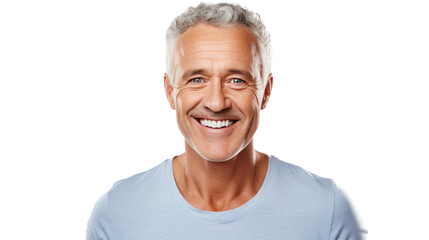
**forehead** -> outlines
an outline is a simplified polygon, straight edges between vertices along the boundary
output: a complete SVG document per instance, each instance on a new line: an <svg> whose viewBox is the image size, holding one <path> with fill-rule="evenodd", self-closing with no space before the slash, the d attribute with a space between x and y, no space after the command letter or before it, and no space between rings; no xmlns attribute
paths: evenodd
<svg viewBox="0 0 429 240"><path fill-rule="evenodd" d="M256 59L257 53L257 42L256 38L252 32L243 26L217 27L204 24L199 24L188 29L178 37L176 48L180 64L182 68L195 67L199 65L214 64L220 65L225 64L229 64L243 65L240 67L251 67Z"/></svg>

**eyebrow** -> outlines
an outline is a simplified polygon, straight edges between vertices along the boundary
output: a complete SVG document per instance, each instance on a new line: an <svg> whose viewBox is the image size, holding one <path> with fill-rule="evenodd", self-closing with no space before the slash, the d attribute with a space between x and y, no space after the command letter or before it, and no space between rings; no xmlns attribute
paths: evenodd
<svg viewBox="0 0 429 240"><path fill-rule="evenodd" d="M203 69L198 69L194 70L191 70L184 72L183 76L182 74L182 79L185 79L191 76L195 75L204 74L206 71Z"/></svg>
<svg viewBox="0 0 429 240"><path fill-rule="evenodd" d="M231 74L237 74L245 76L248 79L253 80L253 76L252 75L249 71L245 71L237 69L228 69L228 73Z"/></svg>
<svg viewBox="0 0 429 240"><path fill-rule="evenodd" d="M230 74L237 74L242 75L249 79L253 80L252 74L250 72L237 69L229 69L226 71ZM184 72L183 76L182 74L182 79L185 79L191 76L196 75L202 74L206 74L206 71L203 69L197 69L195 70L191 70Z"/></svg>

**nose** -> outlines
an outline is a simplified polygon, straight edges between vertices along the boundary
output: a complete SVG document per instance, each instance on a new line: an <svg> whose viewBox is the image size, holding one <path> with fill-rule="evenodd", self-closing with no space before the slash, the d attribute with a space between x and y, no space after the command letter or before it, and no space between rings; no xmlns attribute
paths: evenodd
<svg viewBox="0 0 429 240"><path fill-rule="evenodd" d="M219 112L223 110L231 107L231 101L225 95L223 84L221 80L217 79L210 82L210 87L209 85L208 91L205 97L205 101L204 103L205 107L209 109L214 112Z"/></svg>

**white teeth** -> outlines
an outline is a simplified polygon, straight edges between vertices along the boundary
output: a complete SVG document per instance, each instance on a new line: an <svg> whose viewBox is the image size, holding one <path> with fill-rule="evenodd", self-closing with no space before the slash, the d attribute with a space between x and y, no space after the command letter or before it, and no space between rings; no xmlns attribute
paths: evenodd
<svg viewBox="0 0 429 240"><path fill-rule="evenodd" d="M200 119L200 123L204 126L212 128L218 128L227 127L233 124L235 122L231 120L214 121L205 119Z"/></svg>

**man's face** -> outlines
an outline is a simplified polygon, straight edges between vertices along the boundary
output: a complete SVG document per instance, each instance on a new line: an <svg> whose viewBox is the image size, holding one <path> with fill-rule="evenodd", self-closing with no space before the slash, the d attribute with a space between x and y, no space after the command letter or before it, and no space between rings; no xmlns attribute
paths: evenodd
<svg viewBox="0 0 429 240"><path fill-rule="evenodd" d="M219 162L229 160L249 144L258 126L260 109L264 108L270 92L270 83L267 89L261 78L261 67L256 38L250 31L243 27L239 26L221 28L203 24L199 24L190 28L178 37L176 48L178 63L175 70L174 88L169 84L168 77L164 80L167 94L170 104L176 111L177 120L179 128L191 148L206 160Z"/></svg>

